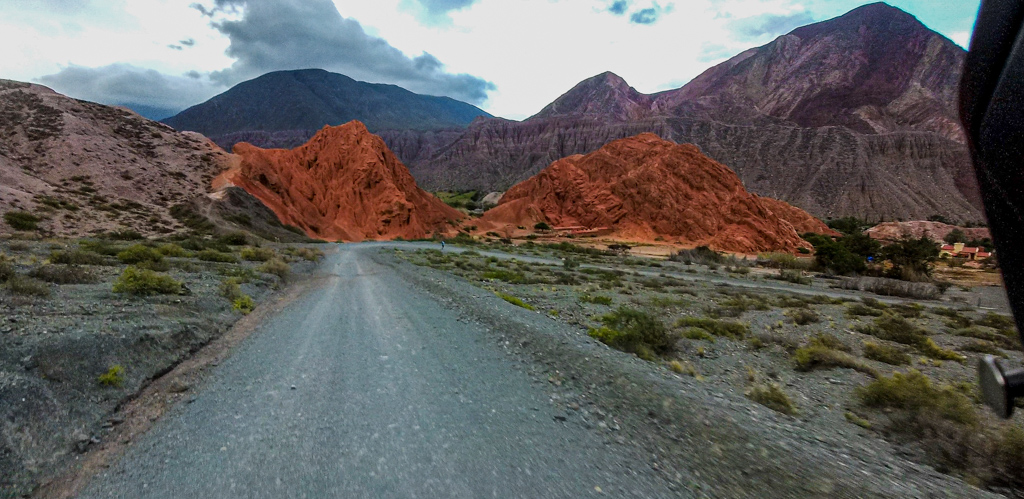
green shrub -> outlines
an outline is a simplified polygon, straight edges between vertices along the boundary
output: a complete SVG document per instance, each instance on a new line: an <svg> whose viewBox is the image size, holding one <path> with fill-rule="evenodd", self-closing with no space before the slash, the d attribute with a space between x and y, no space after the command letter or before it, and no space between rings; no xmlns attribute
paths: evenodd
<svg viewBox="0 0 1024 499"><path fill-rule="evenodd" d="M290 274L290 266L282 260L277 257L266 262L256 269L260 272L275 275L283 280L287 279Z"/></svg>
<svg viewBox="0 0 1024 499"><path fill-rule="evenodd" d="M13 266L9 263L0 259L0 283L3 283L15 276L15 271Z"/></svg>
<svg viewBox="0 0 1024 499"><path fill-rule="evenodd" d="M613 301L611 297L602 295L596 295L584 294L579 297L580 302L589 303L610 306Z"/></svg>
<svg viewBox="0 0 1024 499"><path fill-rule="evenodd" d="M715 343L715 337L704 329L700 328L693 327L687 329L683 331L682 336L687 339L696 340L703 340Z"/></svg>
<svg viewBox="0 0 1024 499"><path fill-rule="evenodd" d="M182 258L188 256L188 252L183 248L177 244L169 243L159 245L156 249L160 254L166 257Z"/></svg>
<svg viewBox="0 0 1024 499"><path fill-rule="evenodd" d="M482 278L490 280L498 280L513 284L523 284L527 281L525 275L519 272L501 269L494 270L483 273Z"/></svg>
<svg viewBox="0 0 1024 499"><path fill-rule="evenodd" d="M534 229L537 230L544 231L551 230L551 229L550 225L545 222L539 222L534 225Z"/></svg>
<svg viewBox="0 0 1024 499"><path fill-rule="evenodd" d="M166 275L160 274L150 270L141 269L130 265L114 282L112 292L144 296L163 294L180 294L182 290L182 283Z"/></svg>
<svg viewBox="0 0 1024 499"><path fill-rule="evenodd" d="M915 303L900 303L890 307L890 310L900 316L906 318L919 318L924 308L922 305Z"/></svg>
<svg viewBox="0 0 1024 499"><path fill-rule="evenodd" d="M241 256L243 260L251 261L266 262L277 256L274 250L267 248L260 248L246 247L241 252Z"/></svg>
<svg viewBox="0 0 1024 499"><path fill-rule="evenodd" d="M209 262L228 263L238 263L239 260L231 253L222 252L210 249L199 251L196 256L200 260Z"/></svg>
<svg viewBox="0 0 1024 499"><path fill-rule="evenodd" d="M975 340L961 347L962 351L979 353L992 355L1000 357L1008 357L1005 353L993 344L993 343L981 340Z"/></svg>
<svg viewBox="0 0 1024 499"><path fill-rule="evenodd" d="M162 261L163 255L155 249L141 244L136 244L118 253L117 258L123 263L133 265L145 262L157 262Z"/></svg>
<svg viewBox="0 0 1024 499"><path fill-rule="evenodd" d="M809 371L817 369L844 368L853 369L874 376L878 376L876 371L845 352L827 347L821 344L817 344L813 342L796 350L793 355L795 366L798 371Z"/></svg>
<svg viewBox="0 0 1024 499"><path fill-rule="evenodd" d="M819 322L820 318L816 312L808 309L793 309L786 312L785 315L789 317L796 325L807 325Z"/></svg>
<svg viewBox="0 0 1024 499"><path fill-rule="evenodd" d="M51 253L49 260L51 263L69 265L103 265L107 262L104 257L96 253L78 250L72 251L58 251Z"/></svg>
<svg viewBox="0 0 1024 499"><path fill-rule="evenodd" d="M977 414L970 400L954 388L949 386L934 386L930 379L918 371L912 370L905 374L894 373L892 377L882 377L863 387L857 389L856 394L862 404L869 407L897 409L907 411L914 415L928 413L953 422L973 426L977 421Z"/></svg>
<svg viewBox="0 0 1024 499"><path fill-rule="evenodd" d="M796 416L799 412L795 405L789 397L778 384L773 383L771 384L758 384L749 389L745 394L749 399L773 410L787 415Z"/></svg>
<svg viewBox="0 0 1024 499"><path fill-rule="evenodd" d="M966 361L965 357L952 350L941 348L930 338L924 338L917 346L920 352L932 359L957 361L962 363Z"/></svg>
<svg viewBox="0 0 1024 499"><path fill-rule="evenodd" d="M856 415L852 412L848 411L844 413L845 419L850 422L865 429L871 429L872 426L870 422L866 419Z"/></svg>
<svg viewBox="0 0 1024 499"><path fill-rule="evenodd" d="M498 296L507 302L517 306L531 311L536 310L533 306L528 304L524 302L520 299L516 297L503 293L497 293L497 297Z"/></svg>
<svg viewBox="0 0 1024 499"><path fill-rule="evenodd" d="M123 246L106 241L100 240L94 241L82 241L79 245L79 250L106 256L116 256L117 254L125 249Z"/></svg>
<svg viewBox="0 0 1024 499"><path fill-rule="evenodd" d="M125 380L123 367L119 365L114 365L109 368L107 372L98 376L97 381L101 386L112 387L122 387Z"/></svg>
<svg viewBox="0 0 1024 499"><path fill-rule="evenodd" d="M46 282L30 277L19 275L15 275L6 281L4 287L12 294L24 296L33 296L45 298L51 296L51 290Z"/></svg>
<svg viewBox="0 0 1024 499"><path fill-rule="evenodd" d="M22 211L9 211L4 214L4 219L7 224L15 230L26 231L32 231L37 230L38 224L42 219L39 217L28 212Z"/></svg>
<svg viewBox="0 0 1024 499"><path fill-rule="evenodd" d="M868 359L877 361L892 365L909 365L912 361L911 356L896 347L870 342L864 342L864 356Z"/></svg>
<svg viewBox="0 0 1024 499"><path fill-rule="evenodd" d="M570 256L563 259L563 267L566 269L571 270L579 268L580 264L578 260Z"/></svg>
<svg viewBox="0 0 1024 499"><path fill-rule="evenodd" d="M223 244L231 246L243 246L249 244L247 233L238 231L225 234L216 239L217 241Z"/></svg>
<svg viewBox="0 0 1024 499"><path fill-rule="evenodd" d="M981 326L971 326L964 328L958 329L952 332L959 336L969 337L988 341L998 344L1001 348L1010 349L1021 349L1021 345L1018 338L1015 333L1011 332L1008 333L987 327Z"/></svg>
<svg viewBox="0 0 1024 499"><path fill-rule="evenodd" d="M220 291L221 296L233 302L243 295L240 285L240 281L236 278L229 278L221 282Z"/></svg>
<svg viewBox="0 0 1024 499"><path fill-rule="evenodd" d="M992 312L988 312L984 317L975 321L975 324L982 326L990 327L994 329L1005 331L1015 331L1016 325L1012 317L1006 316Z"/></svg>
<svg viewBox="0 0 1024 499"><path fill-rule="evenodd" d="M675 338L659 319L645 312L625 307L621 307L613 312L605 315L600 319L604 326L597 329L591 328L589 335L614 348L634 354L647 360L653 360L659 355L664 355L673 351Z"/></svg>
<svg viewBox="0 0 1024 499"><path fill-rule="evenodd" d="M781 269L775 278L784 281L795 284L810 285L812 281L810 277L804 277L801 271L797 270L791 270Z"/></svg>
<svg viewBox="0 0 1024 499"><path fill-rule="evenodd" d="M32 270L28 275L46 282L57 284L82 284L93 283L98 280L92 273L87 270L77 266L65 265L57 265L47 264ZM2 276L0 276L0 281L2 281Z"/></svg>
<svg viewBox="0 0 1024 499"><path fill-rule="evenodd" d="M885 314L875 319L874 325L868 325L855 327L856 331L890 341L907 345L916 346L921 343L926 336L926 333L918 327L910 323L901 317Z"/></svg>
<svg viewBox="0 0 1024 499"><path fill-rule="evenodd" d="M726 321L704 318L685 317L680 319L676 322L675 326L681 328L701 328L716 336L729 338L736 340L741 340L750 333L749 327L741 323Z"/></svg>
<svg viewBox="0 0 1024 499"><path fill-rule="evenodd" d="M285 251L289 255L309 261L316 262L323 258L324 254L321 250L313 248L300 247L298 248L290 248Z"/></svg>
<svg viewBox="0 0 1024 499"><path fill-rule="evenodd" d="M253 311L255 307L253 299L248 295L242 294L233 301L233 310L240 312L245 315L247 315Z"/></svg>

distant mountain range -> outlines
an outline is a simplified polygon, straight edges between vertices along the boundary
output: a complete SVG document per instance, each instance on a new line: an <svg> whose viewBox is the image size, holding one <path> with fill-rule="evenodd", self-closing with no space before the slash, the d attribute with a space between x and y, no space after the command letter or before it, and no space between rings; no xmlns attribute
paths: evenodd
<svg viewBox="0 0 1024 499"><path fill-rule="evenodd" d="M355 114L386 141L424 189L504 191L563 157L593 152L611 141L650 132L678 143L693 143L711 158L734 169L750 192L786 201L822 218L852 215L873 220L923 219L936 214L958 221L982 221L980 198L956 114L956 93L965 51L906 12L882 3L863 6L835 19L802 27L761 47L750 49L704 72L682 88L649 95L638 92L612 72L585 80L522 123L468 112L434 127L418 125L423 107L381 99L378 106L393 110L378 122ZM319 116L317 109L350 109L301 96L315 86L291 81L328 81L324 71L274 73L249 82L166 121L179 129L185 115L201 110L210 118L196 118L188 129L204 131L225 148L243 139L261 147L294 147L307 141L329 118L321 117L305 121L281 118L302 102L301 116ZM366 85L333 74L354 89ZM338 96L335 102L363 102L359 99ZM243 103L237 112L227 95ZM221 123L245 115L230 127Z"/></svg>
<svg viewBox="0 0 1024 499"><path fill-rule="evenodd" d="M394 130L411 130L424 131L467 127L475 118L492 116L475 106L449 98L416 94L397 86L361 82L343 75L316 69L273 72L239 84L225 92L162 121L176 129L200 132L222 144L231 140L220 140L223 136L253 131L270 132L317 130L326 125L335 126L354 120L362 121L371 131Z"/></svg>

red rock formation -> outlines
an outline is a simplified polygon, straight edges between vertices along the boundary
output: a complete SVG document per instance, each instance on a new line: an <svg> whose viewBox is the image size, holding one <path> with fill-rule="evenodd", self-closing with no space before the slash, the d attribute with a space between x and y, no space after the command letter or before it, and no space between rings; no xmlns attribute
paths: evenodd
<svg viewBox="0 0 1024 499"><path fill-rule="evenodd" d="M301 227L311 237L334 241L359 241L368 239L421 238L432 232L445 229L449 221L461 219L465 216L418 187L406 168L376 135L371 134L361 122L353 121L337 127L324 127L309 142L295 149L261 149L246 143L237 144L233 150L240 160L239 165L222 175L217 184L230 183L243 188L275 212L282 223Z"/></svg>
<svg viewBox="0 0 1024 499"><path fill-rule="evenodd" d="M799 235L789 219L795 220L802 229L821 229L822 224L798 209L777 201L764 199L749 193L733 170L704 156L696 146L675 144L648 132L634 137L615 141L588 155L575 155L557 161L533 177L511 188L498 205L475 223L481 231L500 230L546 222L552 226L611 227L617 237L634 240L652 240L656 238L687 244L706 245L721 251L749 253L765 251L795 251L800 247L810 247Z"/></svg>
<svg viewBox="0 0 1024 499"><path fill-rule="evenodd" d="M809 232L819 234L823 234L840 237L842 234L829 228L824 222L801 209L779 200L758 196L759 200L777 216L782 219L790 223L799 234L804 234Z"/></svg>

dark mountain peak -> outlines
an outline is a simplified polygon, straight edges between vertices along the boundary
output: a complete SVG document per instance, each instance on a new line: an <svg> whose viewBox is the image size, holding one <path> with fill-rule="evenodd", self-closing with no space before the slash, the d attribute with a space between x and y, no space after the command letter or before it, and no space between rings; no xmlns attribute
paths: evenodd
<svg viewBox="0 0 1024 499"><path fill-rule="evenodd" d="M394 85L361 82L344 75L319 69L302 69L272 72L241 83L204 103L192 107L164 121L177 129L197 131L215 139L225 135L251 131L275 132L317 130L326 125L339 125L354 120L362 121L371 131L396 130L437 130L467 127L476 117L491 115L474 106L446 97L420 95Z"/></svg>
<svg viewBox="0 0 1024 499"><path fill-rule="evenodd" d="M914 16L898 8L883 2L878 2L859 7L839 17L798 28L790 33L804 40L838 34L861 35L870 33L881 39L892 38L903 38L931 31Z"/></svg>
<svg viewBox="0 0 1024 499"><path fill-rule="evenodd" d="M609 71L583 80L531 118L536 119L567 115L593 115L616 120L626 120L638 118L650 109L651 103L650 97L637 91L618 75Z"/></svg>

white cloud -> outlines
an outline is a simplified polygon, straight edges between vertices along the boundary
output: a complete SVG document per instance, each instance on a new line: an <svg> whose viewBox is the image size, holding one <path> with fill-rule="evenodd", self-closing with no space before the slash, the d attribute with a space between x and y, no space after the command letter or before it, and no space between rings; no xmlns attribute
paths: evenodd
<svg viewBox="0 0 1024 499"><path fill-rule="evenodd" d="M655 5L655 0L629 0L622 16L608 11L614 0L332 0L342 17L357 21L368 36L377 37L401 54L392 58L414 60L426 52L444 64L443 73L472 75L497 86L483 106L489 113L512 118L527 118L584 78L612 70L642 92L653 92L682 85L712 65L753 46L767 43L796 23L838 14L868 0L675 0L656 0L664 9L657 22L645 26L629 22L630 14ZM189 6L193 0L0 0L0 45L8 49L0 59L0 77L30 81L72 66L100 69L117 64L155 70L172 78L191 72L207 75L237 65L240 58L227 55L232 40L210 25L210 20ZM363 67L336 65L333 69L361 79L374 79ZM968 36L966 30L949 33L954 41L966 47ZM195 44L183 51L168 48L190 38ZM375 81L407 85L411 83L383 75ZM199 0L208 5L229 3L237 0ZM261 65L252 65L251 70L267 69ZM339 50L325 45L324 51Z"/></svg>
<svg viewBox="0 0 1024 499"><path fill-rule="evenodd" d="M963 48L967 49L970 43L971 33L967 31L958 31L950 34L950 39L959 45Z"/></svg>

